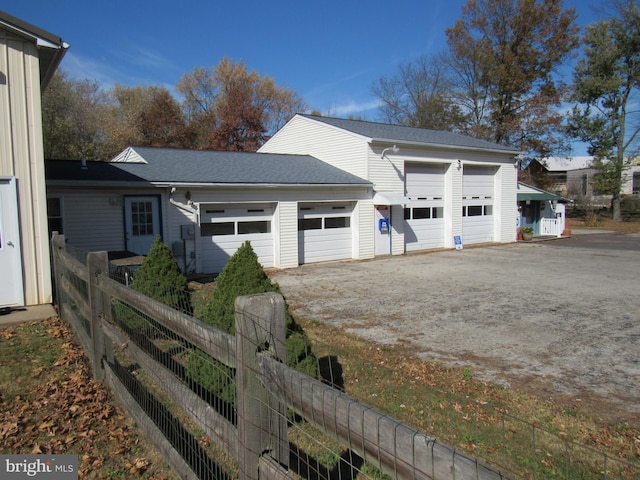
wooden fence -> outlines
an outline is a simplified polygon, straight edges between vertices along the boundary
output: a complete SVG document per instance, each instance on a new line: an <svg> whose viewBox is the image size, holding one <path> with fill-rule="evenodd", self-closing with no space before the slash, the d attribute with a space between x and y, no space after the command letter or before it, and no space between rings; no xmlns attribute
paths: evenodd
<svg viewBox="0 0 640 480"><path fill-rule="evenodd" d="M200 450L196 442L191 450L187 436L167 433L169 423L173 432L181 431L174 421L177 416L164 413L164 408L139 388L130 387L133 382L119 366L118 355L126 353L171 403L187 416L229 457L236 459L240 479L279 479L300 478L301 471L291 472L292 446L288 437L292 412L363 459L369 461L392 478L413 479L476 479L489 480L506 478L499 472L415 429L354 400L344 393L285 365L286 357L284 301L277 293L239 297L236 301L236 335L224 333L192 317L142 295L110 277L107 252L88 253L85 263L69 252L63 235L54 235L52 242L57 301L61 318L71 324L92 363L95 378L106 380L116 395L181 478L229 478L233 477L221 469L206 469L194 460ZM147 319L158 331L171 332L171 339L179 339L181 349L198 349L234 371L237 396L234 415L216 408L182 376L175 374L182 366L171 367L158 359L163 356L133 335L117 321L118 306L124 306Z"/></svg>

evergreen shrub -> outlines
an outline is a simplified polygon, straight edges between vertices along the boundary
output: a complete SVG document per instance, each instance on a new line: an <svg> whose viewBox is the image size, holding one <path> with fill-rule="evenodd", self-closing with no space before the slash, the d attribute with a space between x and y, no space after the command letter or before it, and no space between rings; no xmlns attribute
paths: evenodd
<svg viewBox="0 0 640 480"><path fill-rule="evenodd" d="M279 286L271 281L266 274L248 240L235 253L229 260L221 273L216 279L216 286L211 299L200 315L200 319L227 333L235 333L235 299L239 296L271 292L281 293ZM287 356L287 364L310 376L317 378L318 374L317 360L311 349L311 343L304 331L294 320L285 303L285 309ZM187 372L195 381L215 394L220 395L228 402L235 398L235 392L232 397L229 382L220 377L226 374L234 375L229 370L213 364L211 359L205 359L203 355L190 355Z"/></svg>
<svg viewBox="0 0 640 480"><path fill-rule="evenodd" d="M131 288L170 307L188 314L193 311L187 278L180 269L170 249L157 237L150 251L134 274ZM136 332L140 333L149 327L148 322L144 319L130 307L121 304L116 306L117 317L129 328Z"/></svg>

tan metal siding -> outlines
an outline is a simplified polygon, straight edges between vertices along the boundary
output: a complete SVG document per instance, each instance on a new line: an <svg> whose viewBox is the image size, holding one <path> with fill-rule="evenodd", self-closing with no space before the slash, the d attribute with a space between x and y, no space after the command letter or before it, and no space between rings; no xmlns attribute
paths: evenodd
<svg viewBox="0 0 640 480"><path fill-rule="evenodd" d="M21 241L23 260L25 299L26 306L52 302L48 234L46 212L46 190L44 176L44 158L42 132L41 99L38 53L35 45L9 35L5 32L0 32L0 69L7 79L0 83L0 175L12 175L17 178L20 209Z"/></svg>

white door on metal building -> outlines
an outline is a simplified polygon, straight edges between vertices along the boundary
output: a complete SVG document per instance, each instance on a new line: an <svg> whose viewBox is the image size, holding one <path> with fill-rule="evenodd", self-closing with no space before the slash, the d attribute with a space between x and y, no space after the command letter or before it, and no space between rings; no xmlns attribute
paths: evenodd
<svg viewBox="0 0 640 480"><path fill-rule="evenodd" d="M160 226L160 215L159 198L156 196L128 196L124 198L125 210L125 246L126 250L140 255L146 255L150 250L156 238L161 235Z"/></svg>
<svg viewBox="0 0 640 480"><path fill-rule="evenodd" d="M20 306L24 305L24 295L22 271L18 215L16 182L14 177L6 178L0 178L0 301L0 307Z"/></svg>

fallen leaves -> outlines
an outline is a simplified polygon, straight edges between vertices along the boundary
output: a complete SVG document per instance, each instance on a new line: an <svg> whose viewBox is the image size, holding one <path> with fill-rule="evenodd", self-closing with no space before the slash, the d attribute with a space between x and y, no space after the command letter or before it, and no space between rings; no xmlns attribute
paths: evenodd
<svg viewBox="0 0 640 480"><path fill-rule="evenodd" d="M79 478L108 478L112 475L100 471L121 472L118 476L126 477L131 476L158 479L175 478L156 453L141 445L140 438L132 420L128 419L114 403L104 385L93 380L83 353L74 344L69 330L58 318L45 319L45 331L51 342L58 342L58 357L47 365L33 365L32 372L37 372L19 395L0 399L0 452L5 453L57 454L79 454ZM12 339L21 334L18 326L0 330L0 339ZM146 452L152 455L142 456Z"/></svg>

